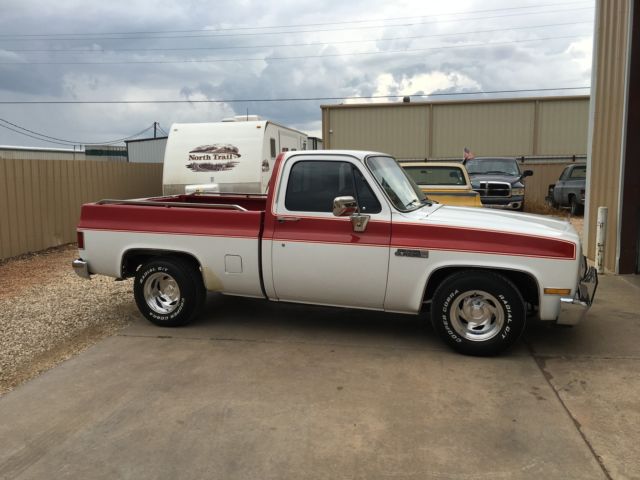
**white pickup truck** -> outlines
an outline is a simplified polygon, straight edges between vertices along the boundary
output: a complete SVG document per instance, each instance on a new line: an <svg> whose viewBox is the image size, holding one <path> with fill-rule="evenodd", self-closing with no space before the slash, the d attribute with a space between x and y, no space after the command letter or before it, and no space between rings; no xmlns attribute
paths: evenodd
<svg viewBox="0 0 640 480"><path fill-rule="evenodd" d="M83 206L78 229L79 258L72 263L78 275L88 278L94 273L120 278L134 277L134 298L142 314L153 323L162 326L185 326L201 311L207 291L279 301L417 314L429 311L435 329L450 346L464 354L495 355L510 346L522 335L527 319L536 314L542 320L572 325L578 323L590 306L597 286L597 274L582 255L579 237L569 222L519 213L446 206L429 201L392 157L379 153L355 151L287 152L278 156L267 194L194 194L132 200L105 200Z"/></svg>

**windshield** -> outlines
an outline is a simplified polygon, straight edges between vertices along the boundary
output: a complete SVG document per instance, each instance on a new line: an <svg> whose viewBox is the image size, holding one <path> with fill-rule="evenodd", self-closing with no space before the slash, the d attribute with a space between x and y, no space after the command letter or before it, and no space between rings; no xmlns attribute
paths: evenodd
<svg viewBox="0 0 640 480"><path fill-rule="evenodd" d="M516 159L485 158L470 159L464 164L469 174L503 174L520 176L519 168Z"/></svg>
<svg viewBox="0 0 640 480"><path fill-rule="evenodd" d="M396 162L392 157L373 156L367 158L366 163L376 180L383 189L391 202L399 211L407 211L414 210L422 206L427 200L425 196L420 189L415 183Z"/></svg>
<svg viewBox="0 0 640 480"><path fill-rule="evenodd" d="M467 182L460 167L454 166L404 166L403 168L418 185L454 186L465 186Z"/></svg>

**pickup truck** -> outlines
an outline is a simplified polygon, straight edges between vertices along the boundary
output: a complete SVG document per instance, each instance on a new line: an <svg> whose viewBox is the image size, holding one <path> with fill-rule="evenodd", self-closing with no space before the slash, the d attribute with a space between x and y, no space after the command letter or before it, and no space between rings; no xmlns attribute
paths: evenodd
<svg viewBox="0 0 640 480"><path fill-rule="evenodd" d="M479 193L473 190L466 168L461 163L455 162L401 162L400 165L427 196L431 200L448 205L478 207L482 207Z"/></svg>
<svg viewBox="0 0 640 480"><path fill-rule="evenodd" d="M567 221L531 215L431 203L393 158L378 152L332 151L291 151L277 156L267 194L191 194L132 200L105 200L83 205L77 232L80 257L72 266L84 279L95 273L122 279L134 276L134 299L143 316L158 326L182 326L193 320L203 308L206 291L278 301L385 311L416 315L428 311L436 332L454 349L468 355L495 355L512 345L522 334L528 317L570 325L580 322L591 304L598 283L594 267L587 268L578 234Z"/></svg>
<svg viewBox="0 0 640 480"><path fill-rule="evenodd" d="M585 200L586 178L586 164L582 163L567 165L556 183L549 186L548 190L547 203L554 208L564 207L568 206L572 215L579 215L583 213Z"/></svg>
<svg viewBox="0 0 640 480"><path fill-rule="evenodd" d="M479 193L484 207L521 211L524 210L525 189L524 178L533 175L533 170L521 171L517 159L508 157L502 158L477 157L463 161L471 180L473 189Z"/></svg>

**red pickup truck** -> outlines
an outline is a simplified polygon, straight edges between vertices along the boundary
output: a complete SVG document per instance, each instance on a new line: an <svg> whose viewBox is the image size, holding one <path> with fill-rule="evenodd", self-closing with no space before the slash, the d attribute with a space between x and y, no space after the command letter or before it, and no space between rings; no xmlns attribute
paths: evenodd
<svg viewBox="0 0 640 480"><path fill-rule="evenodd" d="M77 273L87 279L94 273L120 278L134 277L134 299L145 318L160 326L185 326L201 311L207 291L272 300L415 314L428 310L436 330L448 344L460 352L477 355L497 354L514 343L523 331L528 314L536 313L543 320L576 325L590 307L598 280L594 268L587 268L577 233L567 221L517 213L447 206L429 201L391 156L372 152L338 151L294 151L278 156L267 194L192 194L133 200L105 200L83 206L78 227L79 258L72 263Z"/></svg>

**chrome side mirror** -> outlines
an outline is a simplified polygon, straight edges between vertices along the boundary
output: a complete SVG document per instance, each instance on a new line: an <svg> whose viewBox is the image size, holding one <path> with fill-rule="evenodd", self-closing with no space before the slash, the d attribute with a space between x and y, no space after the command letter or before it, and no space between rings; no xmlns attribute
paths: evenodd
<svg viewBox="0 0 640 480"><path fill-rule="evenodd" d="M343 196L334 198L333 207L333 214L336 216L349 216L352 224L353 231L359 233L366 231L367 226L370 219L370 215L361 215L357 202L353 196Z"/></svg>
<svg viewBox="0 0 640 480"><path fill-rule="evenodd" d="M334 216L349 216L357 212L358 208L357 203L354 197L350 196L341 196L339 197L335 197L333 203L333 212Z"/></svg>

